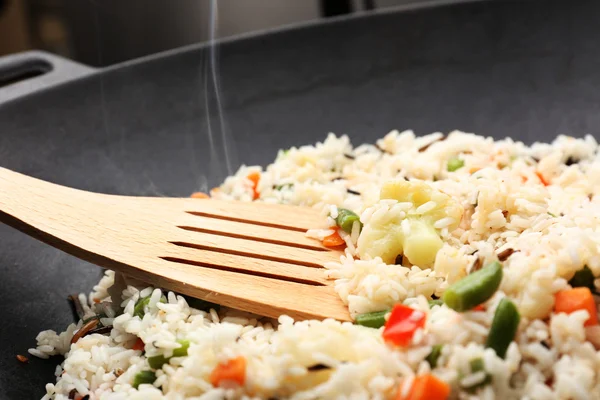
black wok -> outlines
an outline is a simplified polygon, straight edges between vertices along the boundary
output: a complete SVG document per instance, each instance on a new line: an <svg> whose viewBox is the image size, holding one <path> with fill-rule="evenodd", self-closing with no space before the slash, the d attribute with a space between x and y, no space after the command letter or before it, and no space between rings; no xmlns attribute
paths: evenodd
<svg viewBox="0 0 600 400"><path fill-rule="evenodd" d="M460 129L498 137L511 136L526 142L549 140L561 132L579 136L600 130L600 2L589 1L493 1L439 6L377 14L229 40L218 46L221 97L225 124L238 154L232 164L266 164L272 160L277 149L322 140L329 131L348 134L354 142L372 141L394 128L412 128L419 134ZM119 194L184 196L193 191L218 184L228 172L223 162L221 130L214 92L205 75L206 46L194 46L96 71L40 52L0 61L0 79L22 69L54 70L28 83L0 88L0 165L51 181L83 189ZM62 330L72 319L66 295L89 290L101 275L100 269L77 260L5 226L0 226L0 339L0 393L2 398L25 399L41 397L59 359L21 364L14 357L35 345L35 335L42 329ZM212 157L208 139L209 123L215 139L216 158Z"/></svg>

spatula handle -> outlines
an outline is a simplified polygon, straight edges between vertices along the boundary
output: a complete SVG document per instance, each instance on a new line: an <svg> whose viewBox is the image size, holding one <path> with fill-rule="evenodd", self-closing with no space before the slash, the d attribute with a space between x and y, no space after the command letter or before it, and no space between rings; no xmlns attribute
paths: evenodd
<svg viewBox="0 0 600 400"><path fill-rule="evenodd" d="M4 168L0 166L0 221L42 241L46 242L56 247L62 247L57 245L55 234L65 229L71 229L70 225L75 224L73 202L78 196L85 196L85 192L54 184Z"/></svg>

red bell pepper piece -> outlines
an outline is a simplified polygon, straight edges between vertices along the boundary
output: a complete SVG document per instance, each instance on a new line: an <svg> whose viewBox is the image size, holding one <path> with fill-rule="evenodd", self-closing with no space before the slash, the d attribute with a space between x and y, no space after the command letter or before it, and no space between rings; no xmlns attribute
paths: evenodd
<svg viewBox="0 0 600 400"><path fill-rule="evenodd" d="M399 346L405 346L409 345L416 330L425 326L426 318L426 314L423 312L401 304L397 304L393 308L390 316L385 325L383 333L383 337L386 342Z"/></svg>

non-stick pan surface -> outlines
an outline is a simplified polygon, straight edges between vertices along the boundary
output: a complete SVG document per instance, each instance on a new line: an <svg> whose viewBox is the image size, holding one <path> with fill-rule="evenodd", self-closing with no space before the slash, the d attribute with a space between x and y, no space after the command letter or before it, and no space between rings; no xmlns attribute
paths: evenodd
<svg viewBox="0 0 600 400"><path fill-rule="evenodd" d="M375 15L229 41L218 47L218 70L224 122L237 150L237 163L266 164L272 160L277 149L322 140L328 132L349 135L354 143L374 140L394 128L412 128L419 134L460 129L498 138L508 136L525 141L549 140L561 132L578 136L600 130L600 3L591 1L511 1L470 3ZM216 107L211 71L204 68L209 51L200 46L121 65L0 105L0 165L44 179L84 189L119 194L185 196L192 191L216 184L227 174L220 140L221 122ZM77 260L6 227L0 225L0 397L18 399L40 398L44 393L44 383L54 380L53 371L60 358L21 364L14 357L35 345L35 335L42 329L61 330L73 319L65 297L72 292L89 291L101 274L100 269ZM210 131L220 164L211 163Z"/></svg>

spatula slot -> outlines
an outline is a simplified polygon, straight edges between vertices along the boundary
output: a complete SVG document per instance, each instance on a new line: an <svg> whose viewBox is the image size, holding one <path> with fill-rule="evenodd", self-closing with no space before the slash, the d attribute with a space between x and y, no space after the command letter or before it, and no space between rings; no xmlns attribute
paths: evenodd
<svg viewBox="0 0 600 400"><path fill-rule="evenodd" d="M283 257L278 257L257 253L252 253L241 251L221 248L217 248L196 243L176 242L169 242L175 245L182 247L191 248L210 251L217 253L222 253L241 256L258 259L260 259L298 265L307 267L316 268L322 268L323 266L315 263L309 262L303 262Z"/></svg>
<svg viewBox="0 0 600 400"><path fill-rule="evenodd" d="M240 218L230 216L218 215L207 213L200 212L196 211L187 211L188 214L204 217L224 220L255 225L263 226L273 228L295 231L300 232L305 232L306 229L298 227L259 221L256 221Z"/></svg>
<svg viewBox="0 0 600 400"><path fill-rule="evenodd" d="M313 246L307 245L300 243L296 243L280 240L262 237L239 234L234 233L195 227L185 226L178 226L178 228L189 231L212 234L229 237L249 240L291 247L299 248L316 251L330 251L323 247Z"/></svg>
<svg viewBox="0 0 600 400"><path fill-rule="evenodd" d="M327 286L322 283L299 277L293 277L262 272L244 269L240 269L222 265L212 263L189 260L175 257L159 257L162 259L170 262L179 263L201 267L240 273L246 275L250 275L273 279L279 281L284 281L307 285L314 286Z"/></svg>

